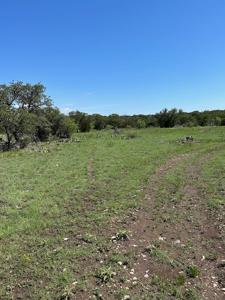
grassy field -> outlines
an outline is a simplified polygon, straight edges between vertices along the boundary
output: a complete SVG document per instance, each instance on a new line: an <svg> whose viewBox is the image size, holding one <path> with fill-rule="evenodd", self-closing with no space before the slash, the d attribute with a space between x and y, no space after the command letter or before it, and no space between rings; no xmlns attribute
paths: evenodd
<svg viewBox="0 0 225 300"><path fill-rule="evenodd" d="M223 262L225 250L224 242L225 166L225 128L221 127L195 128L124 130L119 136L112 136L110 132L78 134L68 143L53 142L29 147L23 150L0 153L0 203L1 207L0 238L0 299L127 299L224 299L225 277ZM182 143L178 140L187 135L194 136L194 142Z"/></svg>

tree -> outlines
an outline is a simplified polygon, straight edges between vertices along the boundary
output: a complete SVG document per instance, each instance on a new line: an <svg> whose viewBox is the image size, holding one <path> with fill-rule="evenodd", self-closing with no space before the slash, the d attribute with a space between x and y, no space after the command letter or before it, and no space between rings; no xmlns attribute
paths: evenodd
<svg viewBox="0 0 225 300"><path fill-rule="evenodd" d="M63 116L62 116L61 120L60 120L58 128L56 134L57 137L64 138L70 138L75 131L77 130L77 126L76 125L69 117Z"/></svg>
<svg viewBox="0 0 225 300"><path fill-rule="evenodd" d="M145 128L146 127L146 123L145 120L141 119L138 119L137 122L137 128L142 129L140 128Z"/></svg>
<svg viewBox="0 0 225 300"><path fill-rule="evenodd" d="M166 127L164 128L174 127L176 123L177 115L177 110L175 109L169 110L165 109L161 111L159 112L161 113L156 114L156 117L158 121L160 127Z"/></svg>
<svg viewBox="0 0 225 300"><path fill-rule="evenodd" d="M108 116L108 124L112 126L114 128L118 128L116 127L120 128L121 126L122 121L122 117L117 114L112 114Z"/></svg>
<svg viewBox="0 0 225 300"><path fill-rule="evenodd" d="M27 135L33 138L35 137L36 130L36 126L38 126L39 121L37 116L41 109L45 107L51 106L51 102L50 98L45 95L45 87L40 83L32 85L30 84L25 84L22 82L13 82L7 85L5 84L0 85L0 124L6 136L7 141L6 141L8 149L11 147L12 142L20 143L23 137Z"/></svg>
<svg viewBox="0 0 225 300"><path fill-rule="evenodd" d="M91 128L91 121L89 116L85 115L81 120L79 124L79 128L80 132L89 132Z"/></svg>
<svg viewBox="0 0 225 300"><path fill-rule="evenodd" d="M75 112L71 112L69 113L69 117L74 120L74 121L78 126L79 131L82 132L89 132L91 128L91 119L89 115L88 117L88 114L77 111Z"/></svg>
<svg viewBox="0 0 225 300"><path fill-rule="evenodd" d="M94 114L96 115L93 115L93 128L97 130L101 130L105 128L106 126L105 117L98 114Z"/></svg>

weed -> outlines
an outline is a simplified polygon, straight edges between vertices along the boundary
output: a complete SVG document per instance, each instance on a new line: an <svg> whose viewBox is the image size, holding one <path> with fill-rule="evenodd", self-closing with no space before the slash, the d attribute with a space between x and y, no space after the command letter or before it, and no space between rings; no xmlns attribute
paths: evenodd
<svg viewBox="0 0 225 300"><path fill-rule="evenodd" d="M183 286L185 283L185 275L183 274L179 274L176 279L175 282L177 286Z"/></svg>
<svg viewBox="0 0 225 300"><path fill-rule="evenodd" d="M106 283L110 281L116 274L116 273L112 271L111 267L104 266L102 267L98 270L96 274L96 279L97 277L98 282L102 283Z"/></svg>
<svg viewBox="0 0 225 300"><path fill-rule="evenodd" d="M86 243L90 243L91 244L95 242L96 241L96 237L94 235L86 233L83 237L82 235L82 240Z"/></svg>
<svg viewBox="0 0 225 300"><path fill-rule="evenodd" d="M156 299L166 299L165 296L165 295L169 295L177 298L180 299L182 298L182 293L180 289L170 281L168 280L164 280L160 277L155 275L152 279L152 285L157 287L157 293L155 293L155 297L157 295Z"/></svg>
<svg viewBox="0 0 225 300"><path fill-rule="evenodd" d="M188 277L192 278L196 278L199 274L200 272L197 266L193 265L191 265L186 268L186 273Z"/></svg>
<svg viewBox="0 0 225 300"><path fill-rule="evenodd" d="M218 257L218 253L214 252L210 252L212 253L208 253L205 255L205 259L209 261L216 261Z"/></svg>
<svg viewBox="0 0 225 300"><path fill-rule="evenodd" d="M200 298L198 296L197 292L193 289L187 289L189 290L185 291L184 295L184 299L187 300L199 300Z"/></svg>
<svg viewBox="0 0 225 300"><path fill-rule="evenodd" d="M116 235L115 239L118 241L125 241L129 239L128 234L129 233L125 230L120 230Z"/></svg>
<svg viewBox="0 0 225 300"><path fill-rule="evenodd" d="M115 264L128 265L129 263L129 259L128 254L123 254L115 253L110 257L109 262L111 264Z"/></svg>
<svg viewBox="0 0 225 300"><path fill-rule="evenodd" d="M154 245L149 245L145 250L151 257L156 258L156 260L162 263L170 264L171 266L175 266L176 264L176 262L168 256L168 255L165 251L161 250Z"/></svg>

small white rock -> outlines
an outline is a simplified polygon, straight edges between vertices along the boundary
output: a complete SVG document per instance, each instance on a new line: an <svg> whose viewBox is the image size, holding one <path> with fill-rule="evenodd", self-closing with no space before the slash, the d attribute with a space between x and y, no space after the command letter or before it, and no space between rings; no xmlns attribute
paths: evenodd
<svg viewBox="0 0 225 300"><path fill-rule="evenodd" d="M174 243L176 245L181 243L182 242L178 239L179 240L175 240Z"/></svg>

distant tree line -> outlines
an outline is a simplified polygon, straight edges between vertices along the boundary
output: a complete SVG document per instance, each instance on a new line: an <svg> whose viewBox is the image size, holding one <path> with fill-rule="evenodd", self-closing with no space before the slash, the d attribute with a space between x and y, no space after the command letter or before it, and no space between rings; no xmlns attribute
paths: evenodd
<svg viewBox="0 0 225 300"><path fill-rule="evenodd" d="M182 127L207 126L225 126L225 110L218 110L199 112L200 111L195 111L188 113L181 110L174 109L168 110L169 109L164 109L158 113L149 115L144 115L142 114L129 116L125 115L112 114L108 116L104 116L99 114L95 114L89 115L78 111L69 113L69 117L76 123L80 131L88 131L92 128L98 130L109 128L136 128L159 127L163 128Z"/></svg>
<svg viewBox="0 0 225 300"><path fill-rule="evenodd" d="M179 126L185 127L188 126L221 126L225 125L225 110L217 110L200 112L196 111L188 113L181 110L173 109L169 110L165 109L155 114L144 115L142 114L129 116L125 115L112 114L108 116L104 116L99 114L87 114L83 112L77 111L70 112L69 115L64 115L58 108L54 107L52 101L45 93L45 87L41 84L32 84L20 82L11 82L13 83L0 85L0 132L5 137L0 140L6 150L16 146L20 148L24 147L31 142L46 141L52 138L70 138L74 132L87 132L92 129L99 130L114 128L137 128L158 127L167 128Z"/></svg>

